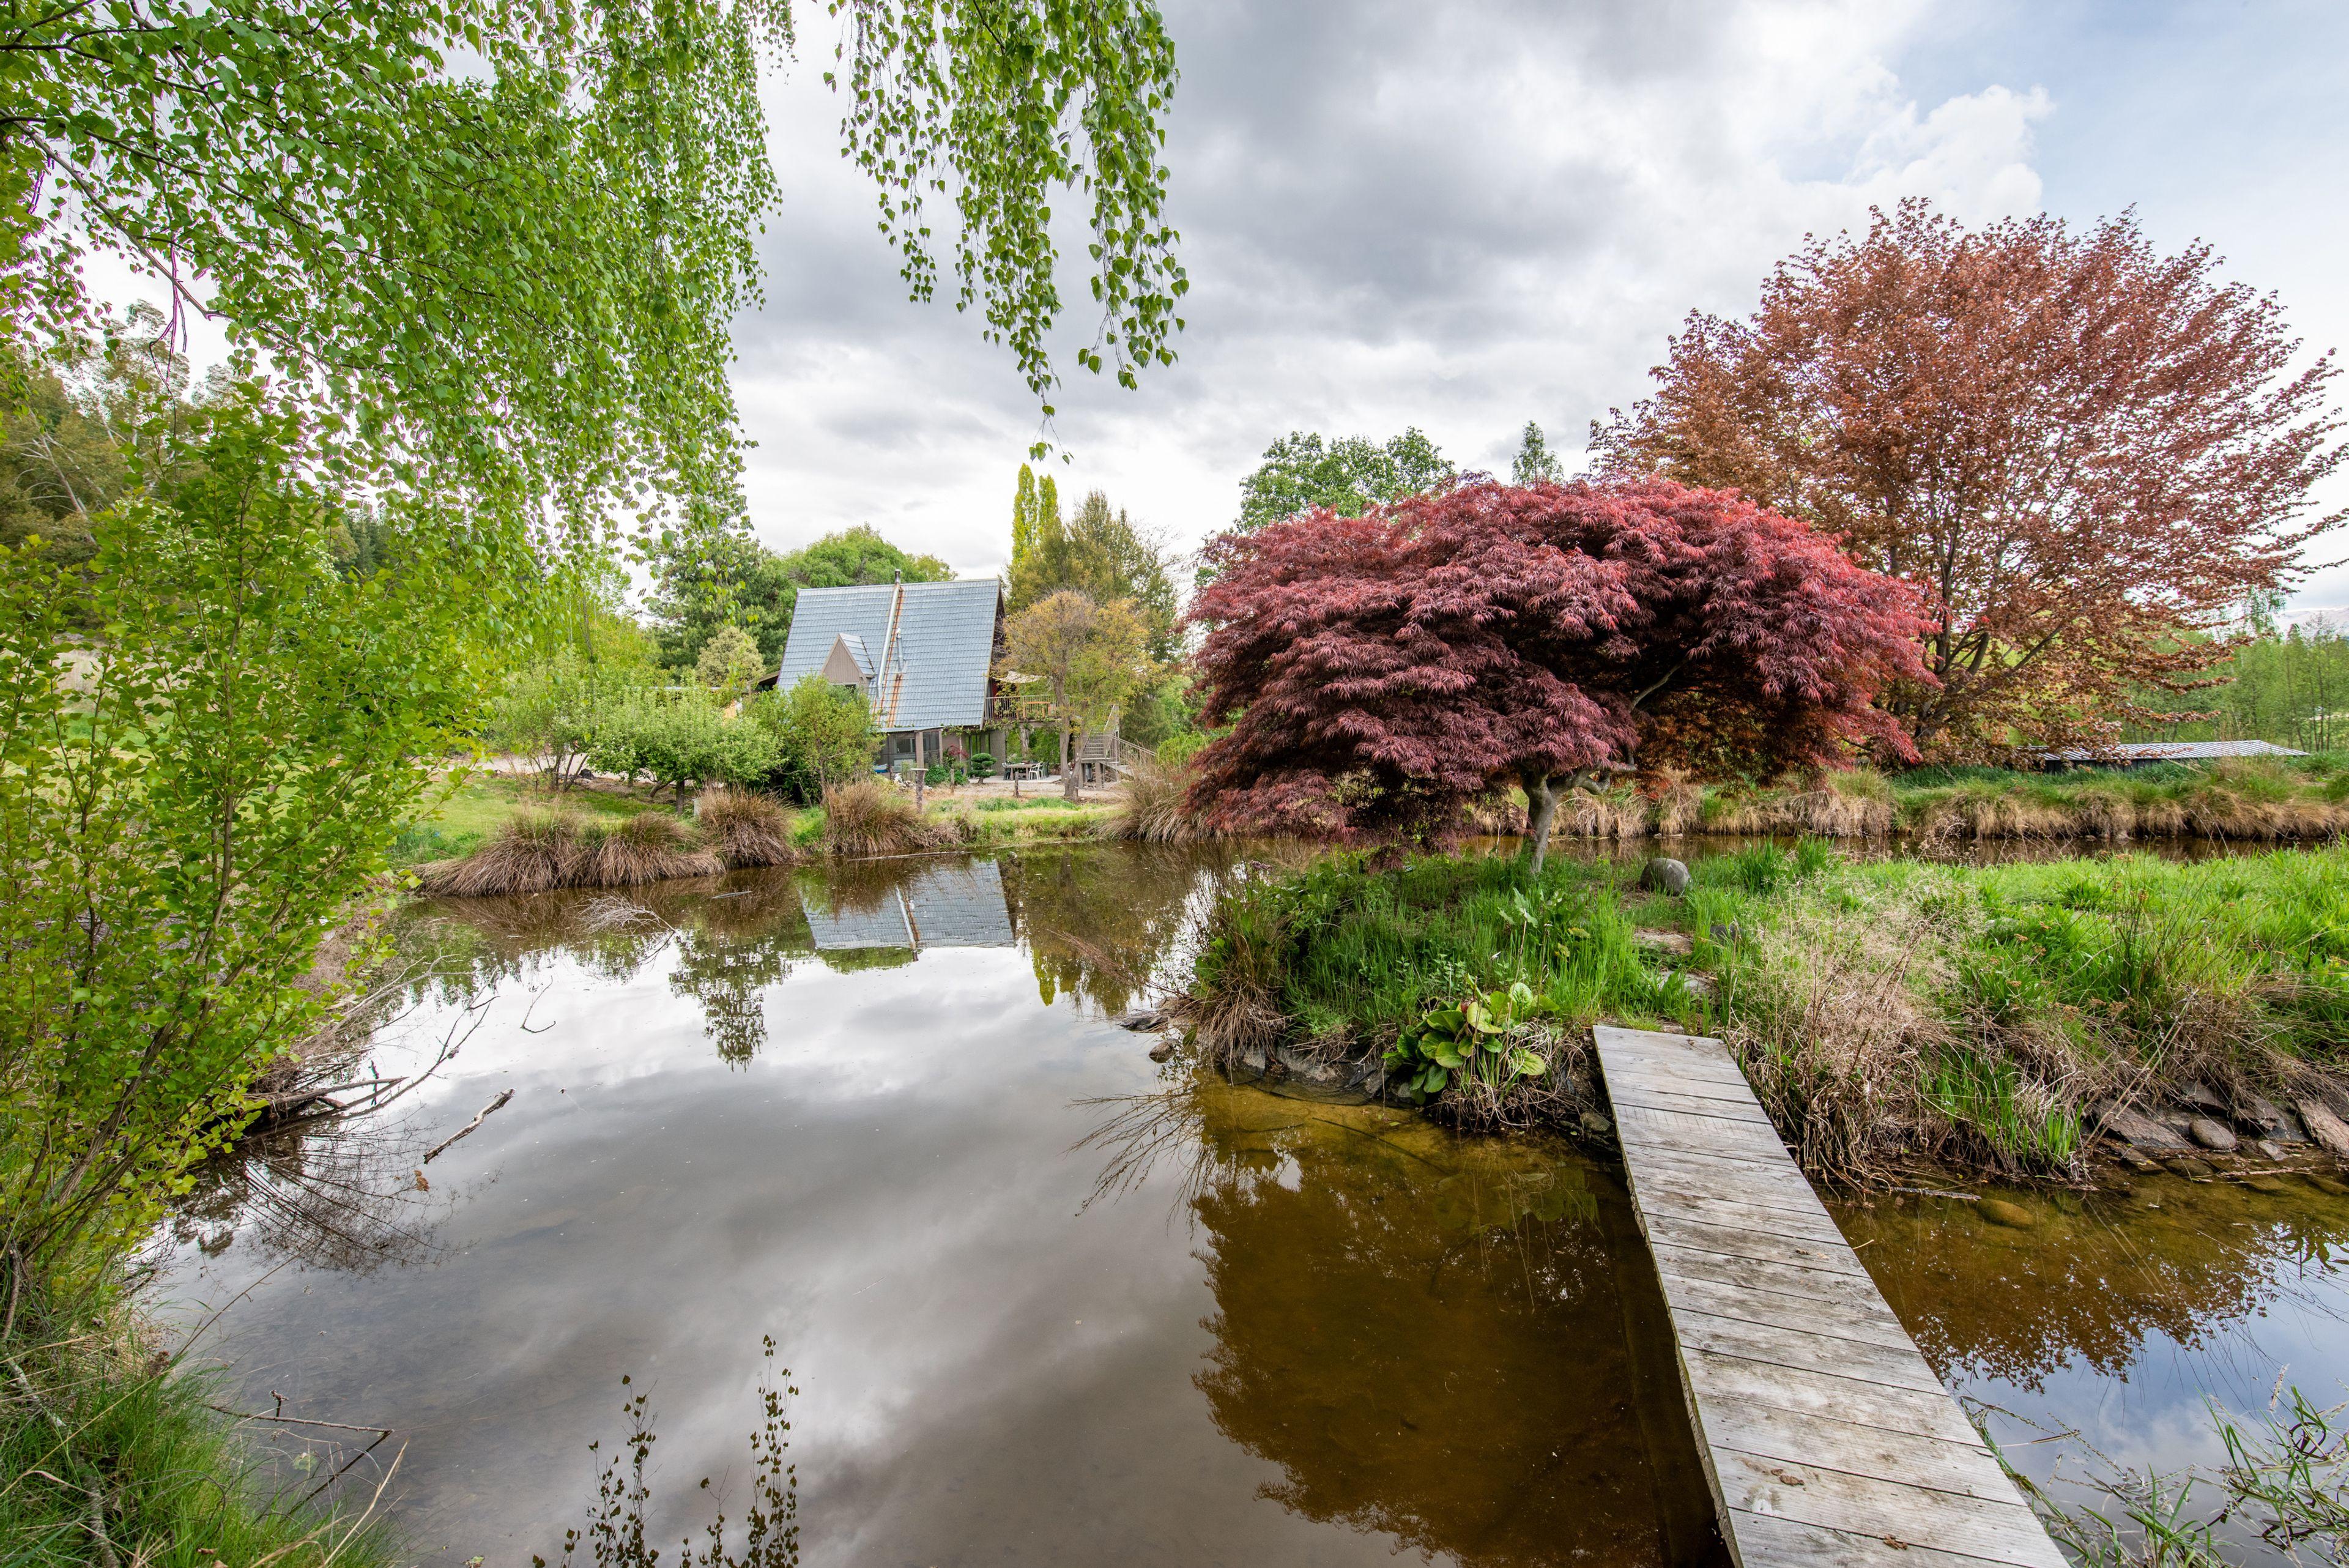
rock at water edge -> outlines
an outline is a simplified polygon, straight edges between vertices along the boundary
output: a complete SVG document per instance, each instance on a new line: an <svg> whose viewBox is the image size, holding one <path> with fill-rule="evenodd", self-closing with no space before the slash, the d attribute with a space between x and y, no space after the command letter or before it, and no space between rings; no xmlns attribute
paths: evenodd
<svg viewBox="0 0 2349 1568"><path fill-rule="evenodd" d="M2230 1152L2236 1148L2239 1140L2233 1131L2222 1124L2209 1117L2198 1117L2190 1121L2188 1131L2194 1141L2205 1148L2223 1152Z"/></svg>
<svg viewBox="0 0 2349 1568"><path fill-rule="evenodd" d="M1149 1057L1153 1062L1163 1063L1170 1059L1177 1048L1177 1043L1172 1036L1164 1036L1153 1044L1148 1054Z"/></svg>
<svg viewBox="0 0 2349 1568"><path fill-rule="evenodd" d="M2186 1147L2185 1142L2168 1127L2139 1112L2122 1106L2106 1106L2097 1115L2097 1120L2103 1130L2138 1148L2178 1149Z"/></svg>
<svg viewBox="0 0 2349 1568"><path fill-rule="evenodd" d="M2025 1208L1999 1198L1983 1198L1978 1205L1978 1211L1983 1219L1992 1223L2013 1229L2030 1229L2035 1225L2035 1217Z"/></svg>
<svg viewBox="0 0 2349 1568"><path fill-rule="evenodd" d="M2313 1100L2300 1100L2295 1107L2302 1123L2313 1139L2338 1160L2349 1163L2349 1127L2323 1102Z"/></svg>

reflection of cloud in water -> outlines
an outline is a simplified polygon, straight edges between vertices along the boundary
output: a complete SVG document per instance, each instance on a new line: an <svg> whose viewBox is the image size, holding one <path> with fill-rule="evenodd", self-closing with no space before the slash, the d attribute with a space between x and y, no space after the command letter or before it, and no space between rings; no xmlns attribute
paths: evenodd
<svg viewBox="0 0 2349 1568"><path fill-rule="evenodd" d="M927 862L913 872L875 885L868 879L834 877L820 886L802 886L802 904L814 947L820 951L902 948L916 952L929 947L1013 947L1016 938L999 867L992 859L963 862Z"/></svg>

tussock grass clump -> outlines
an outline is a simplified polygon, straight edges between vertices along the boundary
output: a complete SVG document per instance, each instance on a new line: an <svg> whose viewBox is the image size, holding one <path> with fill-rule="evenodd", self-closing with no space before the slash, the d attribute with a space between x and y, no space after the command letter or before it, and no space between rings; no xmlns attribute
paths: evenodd
<svg viewBox="0 0 2349 1568"><path fill-rule="evenodd" d="M1185 808L1185 796L1190 781L1186 769L1164 766L1148 759L1132 770L1119 785L1111 815L1102 826L1103 836L1154 844L1198 843L1210 836Z"/></svg>
<svg viewBox="0 0 2349 1568"><path fill-rule="evenodd" d="M740 868L794 865L802 857L793 840L793 815L769 796L729 787L706 791L697 801L696 821L728 867Z"/></svg>
<svg viewBox="0 0 2349 1568"><path fill-rule="evenodd" d="M837 856L874 856L912 853L941 847L955 840L953 829L926 819L908 792L873 777L829 786L823 794L822 845L826 853Z"/></svg>
<svg viewBox="0 0 2349 1568"><path fill-rule="evenodd" d="M615 824L600 825L582 838L583 856L574 886L587 888L631 888L678 877L719 875L726 864L717 852L706 846L689 825L666 812L645 812Z"/></svg>
<svg viewBox="0 0 2349 1568"><path fill-rule="evenodd" d="M525 896L572 888L634 887L675 877L713 875L724 869L723 860L703 846L691 827L666 811L646 811L625 818L598 820L563 811L524 810L516 814L496 835L468 857L421 867L421 891L434 895L467 898Z"/></svg>
<svg viewBox="0 0 2349 1568"><path fill-rule="evenodd" d="M481 846L462 858L427 865L419 870L422 888L427 893L464 898L535 894L574 885L582 855L585 820L574 813L526 808L517 813Z"/></svg>

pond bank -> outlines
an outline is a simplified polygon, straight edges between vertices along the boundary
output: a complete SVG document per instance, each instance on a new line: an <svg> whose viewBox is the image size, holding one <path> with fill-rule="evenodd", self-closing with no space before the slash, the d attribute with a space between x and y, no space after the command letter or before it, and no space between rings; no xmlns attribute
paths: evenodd
<svg viewBox="0 0 2349 1568"><path fill-rule="evenodd" d="M1982 768L1925 768L1888 775L1865 767L1793 784L1706 784L1670 777L1640 788L1576 792L1560 805L1555 832L1569 838L1627 839L1689 834L1813 836L1942 844L2013 840L2123 842L2167 839L2252 842L2314 842L2349 831L2349 760L2335 753L2285 760L2235 760L2209 764L2163 763L2130 769L2084 769L2054 774Z"/></svg>
<svg viewBox="0 0 2349 1568"><path fill-rule="evenodd" d="M1633 867L1557 861L1537 881L1516 860L1433 858L1372 872L1356 857L1249 881L1216 909L1184 1010L1209 1059L1229 1067L1272 1068L1401 1096L1464 1126L1578 1126L1605 1113L1588 1055L1588 1025L1601 1019L1717 1034L1728 1040L1781 1134L1814 1175L1856 1186L1880 1185L1912 1165L2059 1182L2086 1179L2095 1157L2273 1167L2264 1149L2329 1162L2349 1086L2349 850L2277 851L2188 866L2141 856L1999 867L1847 861L1815 840L1789 851L1769 845L1699 861L1682 897L1640 888Z"/></svg>
<svg viewBox="0 0 2349 1568"><path fill-rule="evenodd" d="M799 809L751 790L713 789L697 797L689 815L611 791L574 789L556 795L506 779L469 784L456 817L469 825L462 839L415 836L409 843L463 852L409 865L422 892L435 896L496 897L574 888L627 888L743 869L793 865L811 858L871 858L931 851L987 849L1121 836L1116 802L960 796L940 789L918 805L910 790L866 779L833 790L821 805Z"/></svg>

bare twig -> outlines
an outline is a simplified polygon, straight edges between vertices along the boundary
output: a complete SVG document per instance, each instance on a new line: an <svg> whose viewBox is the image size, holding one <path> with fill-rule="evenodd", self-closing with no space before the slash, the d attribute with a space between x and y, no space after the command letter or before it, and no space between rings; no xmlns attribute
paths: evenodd
<svg viewBox="0 0 2349 1568"><path fill-rule="evenodd" d="M502 1092L467 1124L428 1152L423 1158L423 1163L428 1164L438 1155L478 1128L489 1115L501 1108L512 1099L514 1091L508 1089Z"/></svg>

